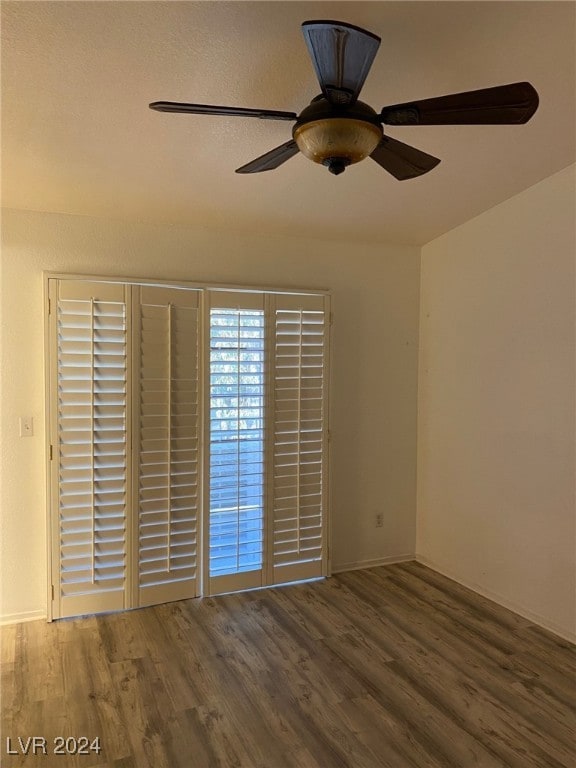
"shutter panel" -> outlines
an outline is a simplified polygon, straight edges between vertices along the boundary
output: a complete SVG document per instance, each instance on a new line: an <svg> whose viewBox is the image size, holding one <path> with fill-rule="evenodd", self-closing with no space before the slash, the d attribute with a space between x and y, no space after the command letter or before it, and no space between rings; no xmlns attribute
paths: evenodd
<svg viewBox="0 0 576 768"><path fill-rule="evenodd" d="M263 582L264 508L264 355L265 330L264 297L260 295L215 293L210 296L209 426L209 542L208 583L210 594L260 586Z"/></svg>
<svg viewBox="0 0 576 768"><path fill-rule="evenodd" d="M54 469L58 474L55 494L58 510L57 531L53 572L56 577L55 613L60 617L124 608L126 604L126 549L127 470L126 459L127 412L127 344L125 287L117 284L74 281L50 281L52 296L57 289L55 329L57 339L51 338L56 359L57 435Z"/></svg>
<svg viewBox="0 0 576 768"><path fill-rule="evenodd" d="M136 290L138 298L134 305L138 379L137 415L135 419L137 438L138 533L136 537L138 548L138 606L194 597L197 593L198 467L199 400L198 395L198 321L199 291L190 289L176 289L153 286L139 286Z"/></svg>
<svg viewBox="0 0 576 768"><path fill-rule="evenodd" d="M273 422L272 517L272 583L279 583L327 575L326 511L327 507L327 395L328 373L328 297L275 295L273 299L273 354L272 379Z"/></svg>

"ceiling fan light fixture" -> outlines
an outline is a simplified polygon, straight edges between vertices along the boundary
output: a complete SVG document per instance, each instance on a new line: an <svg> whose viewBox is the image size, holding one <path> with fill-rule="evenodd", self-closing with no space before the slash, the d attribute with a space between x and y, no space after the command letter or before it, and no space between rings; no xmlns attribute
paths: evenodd
<svg viewBox="0 0 576 768"><path fill-rule="evenodd" d="M334 173L341 173L347 165L356 163L366 158L376 149L382 138L383 132L380 126L365 120L347 117L328 117L321 119L306 122L295 127L293 136L300 151L309 159L317 163L326 165Z"/></svg>
<svg viewBox="0 0 576 768"><path fill-rule="evenodd" d="M427 173L437 166L440 160L416 148L384 135L382 124L398 126L416 125L507 125L527 123L538 108L539 95L529 82L520 82L386 106L378 113L358 98L381 41L377 35L349 23L326 20L313 20L302 23L302 32L322 91L299 113L275 110L161 101L152 102L149 108L162 112L177 112L193 114L252 117L260 119L295 121L291 139L236 169L239 174L259 173L275 169L300 152L309 159L328 168L332 174L338 175L351 165L369 157L398 180L411 179Z"/></svg>

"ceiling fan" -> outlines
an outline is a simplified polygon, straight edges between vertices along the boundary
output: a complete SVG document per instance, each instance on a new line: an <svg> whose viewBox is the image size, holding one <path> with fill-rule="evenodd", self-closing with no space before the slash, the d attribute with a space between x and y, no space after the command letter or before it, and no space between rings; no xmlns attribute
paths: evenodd
<svg viewBox="0 0 576 768"><path fill-rule="evenodd" d="M529 82L522 82L387 106L378 113L370 106L357 99L380 44L380 37L358 27L343 22L320 20L303 22L302 31L322 90L300 114L282 111L159 101L149 104L150 108L162 112L254 117L262 119L294 121L291 139L238 169L237 173L256 173L277 168L300 151L308 158L327 167L332 174L340 174L350 165L369 156L398 180L414 178L430 171L439 163L439 159L384 134L382 125L522 124L527 122L536 111L539 101L537 92Z"/></svg>

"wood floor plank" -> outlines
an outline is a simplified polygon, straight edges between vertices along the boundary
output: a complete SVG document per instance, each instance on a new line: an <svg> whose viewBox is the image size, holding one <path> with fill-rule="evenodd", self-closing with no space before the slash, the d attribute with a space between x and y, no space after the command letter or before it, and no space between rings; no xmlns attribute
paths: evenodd
<svg viewBox="0 0 576 768"><path fill-rule="evenodd" d="M235 596L226 596L221 600L217 615L212 617L215 622L209 626L207 621L199 622L197 613L193 610L188 613L190 633L202 664L196 669L204 669L210 684L204 690L202 702L195 707L197 715L210 725L221 729L238 719L234 715L239 712L253 724L251 738L247 740L252 744L249 751L253 761L258 759L258 752L262 744L270 754L260 755L263 766L269 765L271 760L280 768L284 766L283 758L277 754L278 748L288 747L295 742L295 733L287 740L283 738L286 727L280 727L273 703L266 698L261 682L263 673L268 670L262 661L264 655L261 636L253 643L246 631L246 619L240 621L238 617L231 623L229 614L225 607L235 600ZM232 759L242 762L241 754L235 754ZM222 701L222 688L226 689L226 700ZM217 722L209 713L218 713ZM220 755L212 760L223 760L224 756ZM240 732L242 723L237 723ZM223 661L226 667L222 671Z"/></svg>
<svg viewBox="0 0 576 768"><path fill-rule="evenodd" d="M154 671L152 662L144 658L137 657L111 663L111 670L113 679L120 693L121 720L126 723L131 754L140 768L155 768L169 765L163 721L171 713L160 710L159 703L162 688Z"/></svg>
<svg viewBox="0 0 576 768"><path fill-rule="evenodd" d="M460 620L454 621L436 606L420 598L411 591L401 592L390 577L386 594L386 606L380 610L390 622L399 622L406 629L406 619L410 620L410 629L414 638L420 642L420 652L411 658L417 661L422 653L436 655L443 660L436 666L439 674L448 674L453 667L461 676L470 677L470 682L487 695L505 702L509 700L509 683L530 679L533 675L524 664L519 664L512 654L493 647L486 639L484 630L480 636L475 629L466 628ZM566 739L566 731L572 731L574 723L574 708L565 706L558 698L554 703L550 699L545 706L525 689L518 688L514 700L517 712L528 721L528 725L538 719L541 724L549 728L560 737Z"/></svg>
<svg viewBox="0 0 576 768"><path fill-rule="evenodd" d="M22 630L23 624L10 624L2 627L0 634L0 666L7 663L12 664L16 658L16 638L18 631Z"/></svg>
<svg viewBox="0 0 576 768"><path fill-rule="evenodd" d="M549 668L563 675L567 675L570 680L576 681L576 657L575 646L560 638L556 638L555 643L552 635L537 627L533 625L513 633L518 646L517 652L525 654L544 664Z"/></svg>
<svg viewBox="0 0 576 768"><path fill-rule="evenodd" d="M435 640L439 640L441 650L455 663L462 662L466 665L475 664L480 668L492 664L500 676L511 680L533 678L533 672L514 660L514 652L516 647L506 631L503 637L495 637L495 628L478 627L477 622L472 616L468 622L462 622L461 617L449 614L412 590L406 590L389 579L386 590L385 602L373 604L374 609L390 623L395 624L408 636L426 648ZM374 586L369 582L360 581L351 585L351 589L362 599L369 599Z"/></svg>
<svg viewBox="0 0 576 768"><path fill-rule="evenodd" d="M408 724L420 746L446 768L464 765L478 765L494 768L501 768L502 763L492 754L463 725L460 721L447 712L442 698L434 691L425 690L416 680L406 677L401 662L389 662L383 665L372 665L370 654L354 653L348 638L330 639L323 641L338 650L342 664L352 666L371 686L370 696L385 710L401 721Z"/></svg>
<svg viewBox="0 0 576 768"><path fill-rule="evenodd" d="M462 625L456 623L444 614L435 610L427 601L419 600L412 594L400 590L393 584L387 587L384 598L371 581L362 576L349 580L346 574L341 574L344 583L357 599L370 605L379 622L376 633L379 641L386 643L391 654L397 649L396 656L420 653L434 643L437 650L451 664L476 665L480 670L491 664L496 668L503 679L512 682L520 679L533 677L533 673L514 663L511 653L495 647L484 637ZM370 626L363 626L364 631L370 634Z"/></svg>
<svg viewBox="0 0 576 768"><path fill-rule="evenodd" d="M462 606L471 613L482 618L495 626L514 631L530 626L531 622L527 619L474 592L468 588L446 577L419 563L413 562L398 564L390 574L392 576L404 576L409 574L415 577L421 582L437 588L441 595L446 595L454 605Z"/></svg>
<svg viewBox="0 0 576 768"><path fill-rule="evenodd" d="M87 694L92 708L96 715L99 724L98 733L101 739L104 754L110 762L130 757L128 730L124 721L118 714L121 710L120 693L114 683L111 670L102 644L93 640L99 636L96 632L84 635L81 639L83 654L89 677L89 690ZM70 705L74 706L74 701L70 700Z"/></svg>
<svg viewBox="0 0 576 768"><path fill-rule="evenodd" d="M241 708L252 723L258 723L262 733L259 741L273 746L272 753L262 757L262 766L276 765L280 768L294 765L289 753L307 731L308 723L292 718L299 696L310 690L309 675L310 656L301 647L294 657L293 638L285 631L280 622L273 622L274 636L266 636L266 627L271 624L269 618L263 621L258 608L258 602L244 596L229 595L220 599L220 617L212 628L221 631L215 635L211 634L211 640L220 644L219 656L226 659L228 670L231 674L227 682L228 697L237 696L237 708ZM288 674L303 680L295 690L281 680ZM253 761L257 759L253 747L250 751ZM300 672L294 676L294 664ZM257 662L252 663L256 652ZM291 699L284 697L287 692Z"/></svg>
<svg viewBox="0 0 576 768"><path fill-rule="evenodd" d="M260 628L260 635L253 639L258 643L263 634L267 639L267 644L272 650L268 659L274 659L271 668L274 674L285 672L293 674L297 669L299 679L311 685L321 686L325 702L338 704L341 699L365 694L366 689L353 673L338 665L338 658L318 639L310 638L301 624L292 614L285 613L272 602L268 602L263 610L255 615ZM338 675L333 674L338 668Z"/></svg>
<svg viewBox="0 0 576 768"><path fill-rule="evenodd" d="M415 598L412 604L421 616L428 603L430 612L436 622L436 628L443 637L446 631L445 645L457 646L460 637L469 638L471 653L462 652L462 656L466 658L470 671L475 667L482 673L477 677L483 685L492 684L491 691L497 695L505 695L501 689L499 693L494 691L494 686L499 686L502 690L502 677L508 673L512 677L525 682L533 678L543 679L546 671L551 676L554 689L558 695L557 704L567 704L571 708L576 705L574 678L569 675L560 675L548 670L545 663L536 661L528 654L522 651L522 644L516 641L516 632L506 633L506 642L500 642L498 648L492 641L495 628L478 630L477 624L478 616L465 623L459 614L452 616L449 612L426 599L426 592L421 596L410 590L408 596L404 591L399 595L403 600ZM534 703L534 697L528 695L518 697L518 703L525 710L530 710ZM561 706L555 708L555 712L541 715L555 721L562 710ZM487 656L493 656L495 651L500 654L497 664L493 665L486 661ZM393 586L394 580L390 579L390 591L394 592ZM482 651L480 655L474 652L478 646ZM488 646L481 644L487 642ZM451 626L450 619L454 622Z"/></svg>
<svg viewBox="0 0 576 768"><path fill-rule="evenodd" d="M240 594L179 602L127 612L54 622L33 622L1 628L2 738L0 748L6 749L6 737L100 737L101 754L60 756L1 753L1 767L134 768L576 768L576 647L418 563L401 564L340 574L328 580Z"/></svg>
<svg viewBox="0 0 576 768"><path fill-rule="evenodd" d="M553 746L548 753L552 759L556 751L565 759L569 759L565 741L567 734L563 728L559 728L551 721L541 722L541 730L537 729L531 719L514 712L512 722L506 717L510 699L507 693L498 698L482 687L481 683L477 678L466 675L439 662L438 658L431 654L409 663L405 660L394 664L394 671L415 689L422 698L431 701L452 721L501 760L504 765L513 768L535 768L541 764L541 741L552 740ZM551 759L550 768L557 764ZM553 737L549 729L556 731ZM526 747L532 745L529 753ZM441 678L437 676L441 668Z"/></svg>
<svg viewBox="0 0 576 768"><path fill-rule="evenodd" d="M375 700L371 695L367 694L361 697L344 701L340 705L339 712L349 728L357 733L360 739L381 757L383 766L394 768L398 766L409 766L413 768L445 768L443 759L437 755L432 754L418 734L409 723Z"/></svg>
<svg viewBox="0 0 576 768"><path fill-rule="evenodd" d="M30 700L50 700L54 698L60 698L63 694L63 684L62 661L58 646L50 641L50 625L44 621L26 623L23 627L27 658L27 665L35 673L27 675L27 682L28 696Z"/></svg>
<svg viewBox="0 0 576 768"><path fill-rule="evenodd" d="M132 612L120 612L106 615L103 621L98 620L98 632L107 656L110 663L131 659L142 658L146 654L138 630L137 611L133 617Z"/></svg>

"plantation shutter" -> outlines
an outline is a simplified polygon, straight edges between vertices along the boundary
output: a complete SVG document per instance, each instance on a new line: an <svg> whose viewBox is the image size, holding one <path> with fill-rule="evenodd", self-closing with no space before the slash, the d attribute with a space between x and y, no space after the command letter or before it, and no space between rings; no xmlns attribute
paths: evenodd
<svg viewBox="0 0 576 768"><path fill-rule="evenodd" d="M126 527L128 496L128 481L126 457L128 403L127 370L127 303L125 286L117 284L50 280L52 362L50 383L57 404L51 415L51 440L54 452L52 464L52 502L57 514L52 517L54 605L55 615L61 617L124 608L127 600L126 547Z"/></svg>
<svg viewBox="0 0 576 768"><path fill-rule="evenodd" d="M117 610L328 575L328 401L329 297L324 294L294 294L266 291L148 284L57 276L48 278L48 388L52 618Z"/></svg>
<svg viewBox="0 0 576 768"><path fill-rule="evenodd" d="M264 508L264 425L265 383L264 379L265 331L264 294L209 292L209 333L208 388L209 406L207 412L208 471L206 484L208 505L207 577L206 584L210 594L263 586L264 536L265 515Z"/></svg>
<svg viewBox="0 0 576 768"><path fill-rule="evenodd" d="M135 419L137 460L135 470L135 486L138 502L138 512L135 516L138 567L137 604L141 606L194 597L197 593L198 520L199 516L198 469L199 407L198 384L198 324L199 290L137 285L134 306L134 318L137 398Z"/></svg>
<svg viewBox="0 0 576 768"><path fill-rule="evenodd" d="M327 535L326 528L327 492L327 443L328 327L329 321L328 298L320 295L294 296L277 294L272 297L272 337L271 364L273 415L271 427L273 447L271 488L272 526L271 583L280 583L327 575Z"/></svg>

